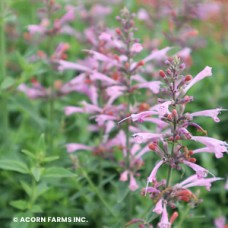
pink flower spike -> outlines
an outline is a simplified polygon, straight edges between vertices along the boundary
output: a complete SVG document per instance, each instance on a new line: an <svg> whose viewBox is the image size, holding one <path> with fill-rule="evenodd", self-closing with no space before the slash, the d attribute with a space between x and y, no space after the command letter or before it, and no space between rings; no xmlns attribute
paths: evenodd
<svg viewBox="0 0 228 228"><path fill-rule="evenodd" d="M163 207L162 216L160 221L158 225L158 228L171 228L171 223L169 222L168 215L166 207L166 203L163 203Z"/></svg>
<svg viewBox="0 0 228 228"><path fill-rule="evenodd" d="M202 167L194 163L186 161L185 159L183 162L183 163L193 169L196 173L198 177L199 178L203 178L207 176L207 174L209 171ZM213 173L212 175L214 176Z"/></svg>
<svg viewBox="0 0 228 228"><path fill-rule="evenodd" d="M149 183L157 180L156 179L157 172L160 167L164 162L163 161L159 161L155 166L147 180L147 183Z"/></svg>
<svg viewBox="0 0 228 228"><path fill-rule="evenodd" d="M184 94L195 84L199 81L205 78L205 77L212 76L212 68L208 66L206 67L194 77L186 87L184 90Z"/></svg>
<svg viewBox="0 0 228 228"><path fill-rule="evenodd" d="M131 52L138 53L139 53L143 50L143 46L139 43L134 43L131 48Z"/></svg>
<svg viewBox="0 0 228 228"><path fill-rule="evenodd" d="M134 138L134 142L136 143L140 143L138 144L144 143L151 139L157 140L158 139L162 139L162 134L150 133L136 133L132 135Z"/></svg>
<svg viewBox="0 0 228 228"><path fill-rule="evenodd" d="M134 191L139 188L139 187L132 173L130 173L130 180L129 187L131 191Z"/></svg>
<svg viewBox="0 0 228 228"><path fill-rule="evenodd" d="M219 120L218 115L219 115L221 111L226 111L226 109L218 108L216 109L206 110L192 113L189 115L193 117L198 116L205 116L210 117L216 122L220 122L220 118Z"/></svg>
<svg viewBox="0 0 228 228"><path fill-rule="evenodd" d="M92 147L81 144L71 143L67 144L66 143L66 148L68 153L69 153L80 150L92 150Z"/></svg>
<svg viewBox="0 0 228 228"><path fill-rule="evenodd" d="M210 137L198 136L193 136L192 139L193 140L197 141L207 146L209 148L206 150L210 150L215 153L216 158L220 158L223 157L223 152L228 152L228 144L226 142L216 139ZM205 151L207 152L209 151Z"/></svg>
<svg viewBox="0 0 228 228"><path fill-rule="evenodd" d="M127 181L128 180L128 176L129 172L130 171L126 170L125 171L121 173L120 178L119 180L123 182Z"/></svg>
<svg viewBox="0 0 228 228"><path fill-rule="evenodd" d="M72 106L66 106L64 109L65 116L66 114L68 116L74 113L83 113L84 112L83 109L84 108Z"/></svg>
<svg viewBox="0 0 228 228"><path fill-rule="evenodd" d="M162 205L163 199L161 198L156 204L155 209L154 207L153 212L158 213L156 214L161 214L163 212L163 208Z"/></svg>

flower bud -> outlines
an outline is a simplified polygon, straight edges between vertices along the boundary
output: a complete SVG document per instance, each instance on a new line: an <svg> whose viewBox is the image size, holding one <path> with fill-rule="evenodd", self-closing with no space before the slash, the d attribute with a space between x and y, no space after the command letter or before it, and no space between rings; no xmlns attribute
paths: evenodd
<svg viewBox="0 0 228 228"><path fill-rule="evenodd" d="M179 215L177 211L176 211L171 215L170 222L172 225L173 223Z"/></svg>
<svg viewBox="0 0 228 228"><path fill-rule="evenodd" d="M175 117L177 116L177 111L178 110L174 109L172 111L172 116Z"/></svg>
<svg viewBox="0 0 228 228"><path fill-rule="evenodd" d="M115 31L118 35L121 35L122 32L121 32L120 28L116 28Z"/></svg>
<svg viewBox="0 0 228 228"><path fill-rule="evenodd" d="M153 151L156 151L157 147L157 144L156 143L152 143L148 145L149 149Z"/></svg>
<svg viewBox="0 0 228 228"><path fill-rule="evenodd" d="M190 75L186 75L184 81L185 79L185 82L191 81L192 80L192 76Z"/></svg>
<svg viewBox="0 0 228 228"><path fill-rule="evenodd" d="M189 157L189 162L196 163L196 158L191 157L190 159Z"/></svg>
<svg viewBox="0 0 228 228"><path fill-rule="evenodd" d="M162 70L161 71L160 69L159 74L162 78L165 78L166 76L165 72Z"/></svg>

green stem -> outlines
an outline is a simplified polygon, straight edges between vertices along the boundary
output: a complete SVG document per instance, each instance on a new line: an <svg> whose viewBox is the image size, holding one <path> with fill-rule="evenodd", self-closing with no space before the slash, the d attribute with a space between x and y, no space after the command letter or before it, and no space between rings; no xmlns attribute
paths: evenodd
<svg viewBox="0 0 228 228"><path fill-rule="evenodd" d="M184 213L181 217L179 222L177 226L177 228L179 228L184 227L182 225L187 215L188 215L191 208L188 206L187 207Z"/></svg>
<svg viewBox="0 0 228 228"><path fill-rule="evenodd" d="M79 168L81 171L83 175L89 184L91 188L96 194L100 200L110 213L114 218L117 218L117 216L113 211L111 207L109 205L104 199L100 193L99 189L96 187L90 178L87 174L87 172L80 166Z"/></svg>
<svg viewBox="0 0 228 228"><path fill-rule="evenodd" d="M6 58L5 60L6 53L5 30L4 17L5 7L5 2L4 0L0 0L0 53L1 57L0 62L0 85L2 85L2 83L4 80L6 76ZM6 90L2 90L0 87L0 105L1 109L0 114L0 122L1 126L0 129L0 144L3 145L7 145L8 139L8 121L7 102L7 97Z"/></svg>

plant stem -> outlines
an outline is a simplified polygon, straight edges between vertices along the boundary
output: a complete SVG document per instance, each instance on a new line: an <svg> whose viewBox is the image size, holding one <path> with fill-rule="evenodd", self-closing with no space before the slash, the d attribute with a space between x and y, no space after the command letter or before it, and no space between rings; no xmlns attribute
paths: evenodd
<svg viewBox="0 0 228 228"><path fill-rule="evenodd" d="M183 215L182 215L180 220L177 226L177 228L181 228L184 220L185 220L186 216L189 214L190 208L191 210L190 206L187 206L187 207Z"/></svg>
<svg viewBox="0 0 228 228"><path fill-rule="evenodd" d="M2 83L4 80L6 76L6 62L5 58L6 54L5 48L6 49L5 37L5 33L4 28L5 28L4 19L5 6L5 2L4 0L0 0L0 53L1 57L0 62L0 85L2 85ZM4 90L0 88L0 104L1 108L0 115L0 125L1 123L0 132L0 144L3 145L7 146L8 142L8 121L7 102L7 97L6 90Z"/></svg>
<svg viewBox="0 0 228 228"><path fill-rule="evenodd" d="M173 139L172 144L171 155L170 153L171 157L172 157L174 153L175 145L175 141L176 131L177 123L176 116L173 121ZM166 187L168 187L171 181L172 176L172 172L173 168L172 169L171 164L168 169L168 173ZM171 90L174 103L174 108L176 108L176 100L175 85L175 78L173 82L172 90Z"/></svg>
<svg viewBox="0 0 228 228"><path fill-rule="evenodd" d="M109 205L104 199L100 193L100 192L96 186L94 184L90 178L87 174L87 173L82 167L81 165L79 168L81 171L83 175L89 184L92 189L96 194L101 201L110 213L114 218L117 218L117 216L113 211L112 209Z"/></svg>

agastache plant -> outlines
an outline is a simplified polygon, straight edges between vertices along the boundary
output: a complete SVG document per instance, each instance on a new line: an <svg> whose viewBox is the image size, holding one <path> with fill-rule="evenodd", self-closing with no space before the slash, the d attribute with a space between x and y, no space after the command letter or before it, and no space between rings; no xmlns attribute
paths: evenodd
<svg viewBox="0 0 228 228"><path fill-rule="evenodd" d="M193 101L193 97L186 94L191 87L203 79L212 75L212 71L211 67L207 66L193 78L191 75L184 75L183 72L185 65L180 58L176 56L165 61L168 66L166 71L161 70L159 74L163 81L162 98L158 98L158 104L150 108L150 110L131 115L131 120L142 122L148 117L155 116L169 125L160 133L148 132L140 132L133 134L133 138L136 143L146 143L151 150L155 152L160 159L155 165L147 179L147 186L141 190L143 196L148 195L154 201L155 206L152 211L162 216L158 227L170 227L174 219L168 220L167 207L176 208L176 202L183 201L193 205L200 202L199 198L189 189L192 187L199 187L204 186L209 192L212 182L222 179L214 176L210 171L198 164L194 154L199 153L214 153L216 158L221 158L227 151L228 144L226 142L207 136L207 133L195 120L197 116L210 117L216 122L219 122L218 114L225 109L220 108L190 113L185 112L186 105ZM195 174L178 183L172 183L172 174L173 170L181 171L186 166L193 170ZM163 166L168 166L168 176L160 181L157 176ZM186 141L198 142L205 146L194 150L190 146L186 146ZM195 136L189 131L189 127L193 127L204 136ZM213 177L207 177L209 173ZM178 216L177 212L173 212L177 215Z"/></svg>
<svg viewBox="0 0 228 228"><path fill-rule="evenodd" d="M82 107L72 106L65 107L65 115L71 115L74 113L86 113L90 115L90 119L95 120L95 124L90 125L90 130L95 132L102 131L103 136L99 144L95 146L91 146L75 143L70 143L66 145L67 150L69 153L80 150L90 150L96 155L100 155L105 158L110 157L114 149L112 147L118 146L122 151L123 159L119 164L123 170L120 176L120 181L129 181L129 188L133 191L139 188L135 178L139 175L138 170L143 166L142 156L146 153L150 151L147 147L143 148L131 140L130 133L139 131L138 127L134 127L127 123L123 129L116 124L120 120L131 113L147 110L150 105L143 103L137 105L135 97L136 91L144 88L148 90L151 98L151 94L157 94L160 90L161 81L147 81L145 78L138 74L147 63L153 60L161 61L167 57L166 53L171 49L169 47L159 50L152 51L148 56L139 61L135 61L135 57L144 49L138 39L134 38L134 33L136 29L134 23L134 14L131 14L126 8L121 11L121 16L117 17L120 26L114 30L106 29L99 36L98 41L94 43L93 50L84 50L91 55L79 63L74 63L63 60L59 60L59 70L75 70L83 72L74 78L70 83L79 89L76 90L87 95L91 103L82 101ZM151 118L146 120L154 123L161 128L167 125L166 123L156 118ZM110 138L111 133L116 135Z"/></svg>

